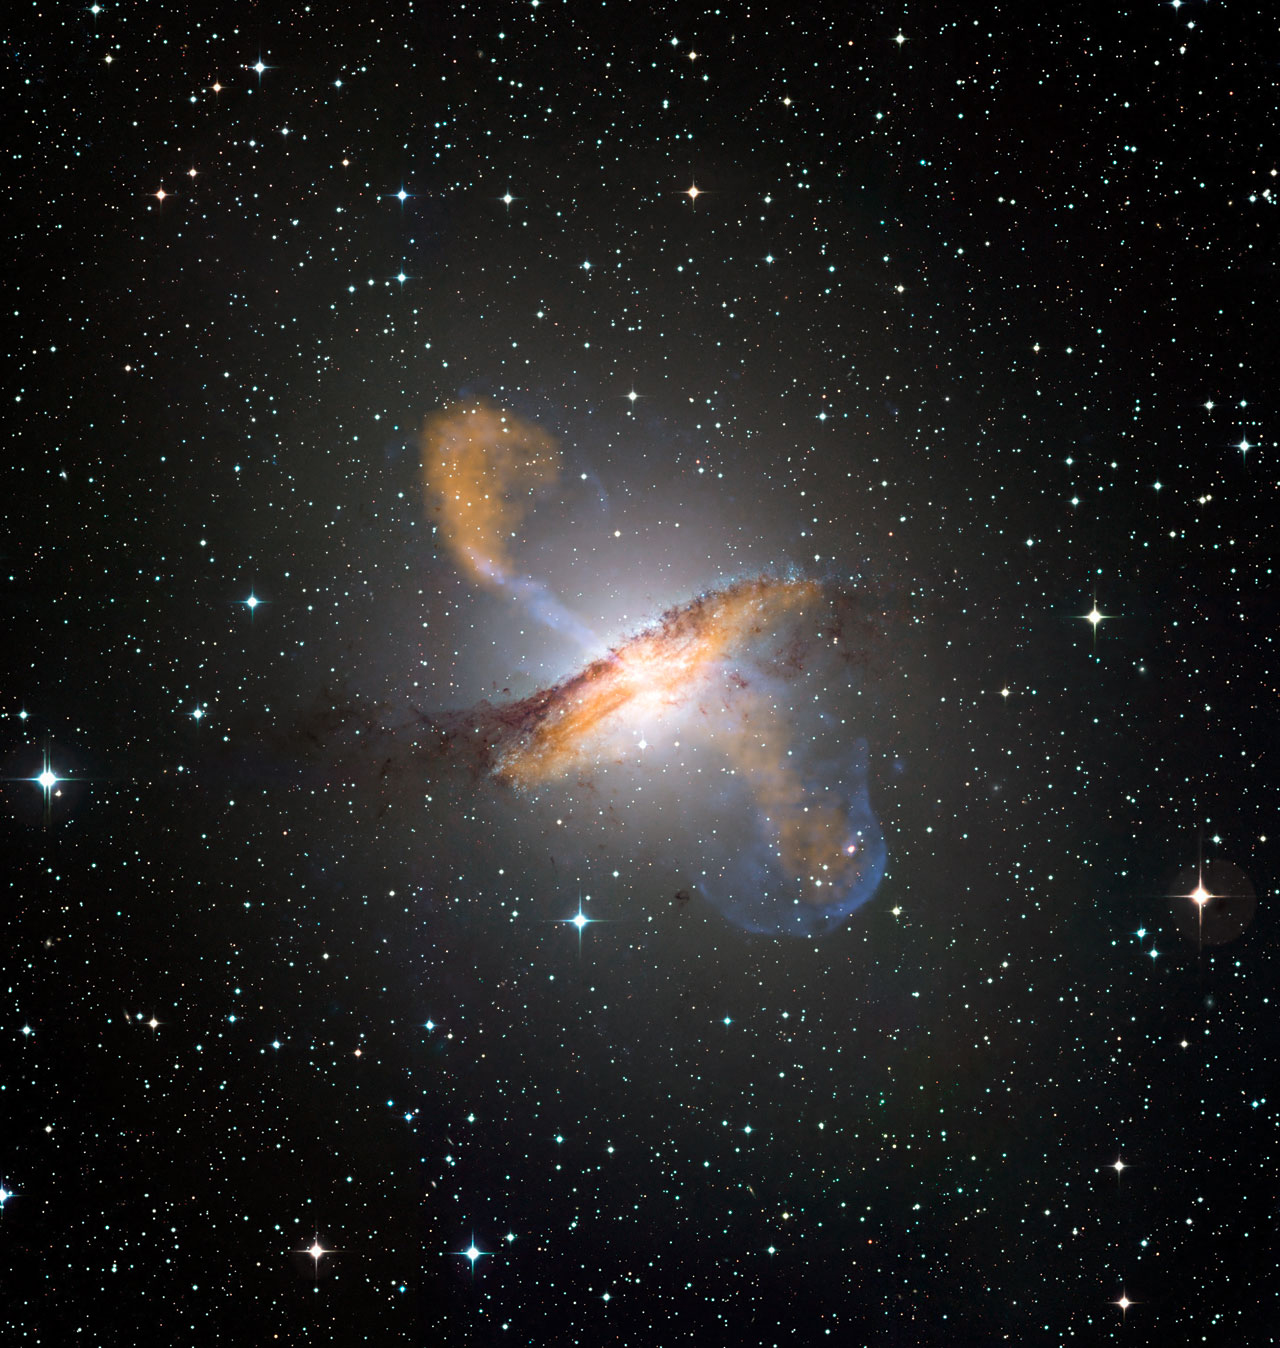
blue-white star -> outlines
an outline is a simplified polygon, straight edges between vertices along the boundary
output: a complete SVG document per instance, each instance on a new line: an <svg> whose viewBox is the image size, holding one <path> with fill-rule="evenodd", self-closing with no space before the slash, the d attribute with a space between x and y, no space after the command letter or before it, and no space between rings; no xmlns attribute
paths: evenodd
<svg viewBox="0 0 1280 1348"><path fill-rule="evenodd" d="M492 1257L490 1252L481 1250L475 1243L474 1235L469 1246L466 1250L450 1252L468 1260L473 1276L477 1261L484 1257Z"/></svg>
<svg viewBox="0 0 1280 1348"><path fill-rule="evenodd" d="M41 772L30 780L41 788L44 800L44 825L47 830L51 824L52 800L55 795L61 797L62 793L58 788L60 783L66 780L58 775L51 766L49 750L45 748Z"/></svg>
<svg viewBox="0 0 1280 1348"><path fill-rule="evenodd" d="M581 947L581 939L582 933L586 926L594 923L597 919L590 919L582 910L582 899L580 897L578 911L572 917L558 920L564 923L572 925L577 929L579 936L579 944ZM585 898L589 900L590 896L586 894Z"/></svg>

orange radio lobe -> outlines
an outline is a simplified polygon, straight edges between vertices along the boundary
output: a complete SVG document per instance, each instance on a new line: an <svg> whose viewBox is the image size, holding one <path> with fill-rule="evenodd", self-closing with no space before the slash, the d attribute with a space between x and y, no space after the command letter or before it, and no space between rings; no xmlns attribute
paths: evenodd
<svg viewBox="0 0 1280 1348"><path fill-rule="evenodd" d="M515 575L509 552L511 539L524 519L528 501L537 490L551 486L559 479L561 458L553 439L539 427L482 403L443 409L427 421L420 438L426 492L441 538L458 565L470 579L487 587L501 586Z"/></svg>

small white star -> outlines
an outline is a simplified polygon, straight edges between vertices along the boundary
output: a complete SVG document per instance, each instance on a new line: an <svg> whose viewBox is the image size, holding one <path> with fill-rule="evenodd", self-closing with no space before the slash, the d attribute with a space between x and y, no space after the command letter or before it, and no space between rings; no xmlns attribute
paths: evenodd
<svg viewBox="0 0 1280 1348"><path fill-rule="evenodd" d="M508 190L501 199L505 206L509 208L516 198Z"/></svg>
<svg viewBox="0 0 1280 1348"><path fill-rule="evenodd" d="M268 67L264 64L260 58L259 59L252 68L260 76Z"/></svg>
<svg viewBox="0 0 1280 1348"><path fill-rule="evenodd" d="M252 612L261 602L252 592L243 602L248 609Z"/></svg>
<svg viewBox="0 0 1280 1348"><path fill-rule="evenodd" d="M197 706L191 713L194 720L199 721L204 717L205 713L203 709Z"/></svg>
<svg viewBox="0 0 1280 1348"><path fill-rule="evenodd" d="M407 200L409 195L406 190L402 187L396 195L397 199L402 203Z"/></svg>

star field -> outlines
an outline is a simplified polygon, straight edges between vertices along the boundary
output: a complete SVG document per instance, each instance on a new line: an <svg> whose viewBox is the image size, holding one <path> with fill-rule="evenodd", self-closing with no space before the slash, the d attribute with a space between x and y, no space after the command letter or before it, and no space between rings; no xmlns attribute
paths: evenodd
<svg viewBox="0 0 1280 1348"><path fill-rule="evenodd" d="M9 39L8 451L2 463L8 663L0 715L8 932L0 992L0 1253L4 1324L13 1343L706 1345L1267 1344L1277 1340L1275 507L1276 33L1266 10L1205 0L1093 9L714 7L506 0L371 10L98 5L16 11ZM796 884L831 922L788 928ZM489 451L461 456L478 415Z"/></svg>

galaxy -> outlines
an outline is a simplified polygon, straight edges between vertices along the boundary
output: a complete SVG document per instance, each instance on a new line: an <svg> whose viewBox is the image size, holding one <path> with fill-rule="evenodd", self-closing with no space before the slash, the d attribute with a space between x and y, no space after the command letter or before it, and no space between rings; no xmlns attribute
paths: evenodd
<svg viewBox="0 0 1280 1348"><path fill-rule="evenodd" d="M1277 1341L1276 732L1276 386L1269 317L1276 276L1275 16L1257 6L1182 0L1108 9L619 5L565 1L197 11L160 3L33 9L11 23L4 557L6 668L0 711L0 794L8 916L0 1000L0 1320L14 1344L675 1345L1265 1345Z"/></svg>
<svg viewBox="0 0 1280 1348"><path fill-rule="evenodd" d="M690 788L703 770L688 761L717 750L733 783L707 797L699 790L681 800L684 811L706 816L704 831L722 858L699 873L703 890L730 919L751 930L804 935L831 928L873 894L885 867L885 841L868 799L866 739L856 739L844 717L798 738L794 704L783 708L787 686L802 676L811 687L823 664L844 665L851 633L844 629L840 606L812 579L761 576L735 582L677 607L561 683L518 700L435 718L444 746L481 761L496 780L527 790L572 776L583 782L629 764L637 752L651 763L659 754L649 735L679 751L679 776ZM595 644L589 628L534 578L520 574L508 541L518 536L529 495L556 482L560 453L545 432L484 405L452 409L432 418L422 434L423 478L445 551L470 580L511 596L522 612L590 649ZM741 810L748 798L759 819L760 845L742 844L715 805ZM823 729L848 745L841 763L817 747ZM813 701L832 700L825 677ZM703 841L686 850L707 851ZM637 741L635 726L648 727Z"/></svg>

